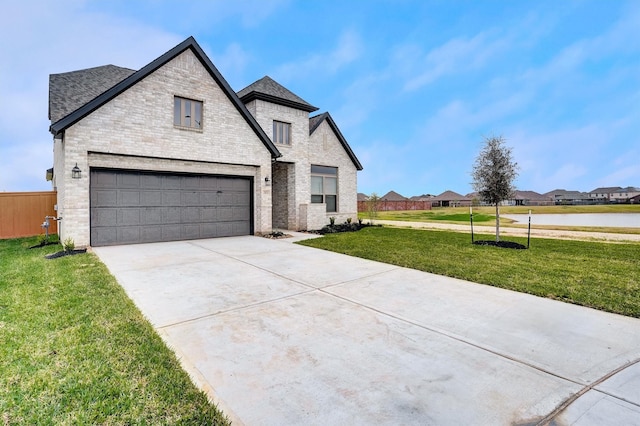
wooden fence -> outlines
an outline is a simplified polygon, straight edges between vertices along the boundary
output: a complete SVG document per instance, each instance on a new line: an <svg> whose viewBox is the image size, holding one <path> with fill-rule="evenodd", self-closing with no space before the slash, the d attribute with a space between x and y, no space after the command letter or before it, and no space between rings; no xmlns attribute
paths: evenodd
<svg viewBox="0 0 640 426"><path fill-rule="evenodd" d="M432 206L430 201L384 201L380 200L382 201L378 201L378 211L392 211L415 210L431 210ZM358 212L368 212L368 201L358 201Z"/></svg>
<svg viewBox="0 0 640 426"><path fill-rule="evenodd" d="M44 229L41 226L46 216L57 216L53 206L56 204L57 194L54 190L46 192L0 192L0 239L14 238L38 235L44 233ZM49 234L53 234L57 233L57 224L55 220L50 220Z"/></svg>

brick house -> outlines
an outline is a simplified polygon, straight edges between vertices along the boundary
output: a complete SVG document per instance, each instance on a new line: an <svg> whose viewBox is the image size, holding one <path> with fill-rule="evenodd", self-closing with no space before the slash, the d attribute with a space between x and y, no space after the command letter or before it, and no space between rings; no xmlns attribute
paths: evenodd
<svg viewBox="0 0 640 426"><path fill-rule="evenodd" d="M111 65L50 76L49 103L50 130L54 139L54 162L52 183L58 194L57 211L62 220L59 229L61 239L72 238L78 247L149 242L266 233L276 228L296 230L321 228L334 216L340 221L357 217L357 173L362 167L329 113L309 117L317 109L268 77L259 80L236 94L194 39L190 37L138 71Z"/></svg>

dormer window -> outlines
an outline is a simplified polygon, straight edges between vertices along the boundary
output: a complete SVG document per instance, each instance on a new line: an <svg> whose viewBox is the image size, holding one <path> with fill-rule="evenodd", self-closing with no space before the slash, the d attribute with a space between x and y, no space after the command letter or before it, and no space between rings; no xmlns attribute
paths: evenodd
<svg viewBox="0 0 640 426"><path fill-rule="evenodd" d="M278 144L287 145L291 145L291 124L289 123L281 122L277 121L273 121L273 142Z"/></svg>
<svg viewBox="0 0 640 426"><path fill-rule="evenodd" d="M174 126L193 129L202 129L202 117L203 105L202 101L200 101L174 96Z"/></svg>

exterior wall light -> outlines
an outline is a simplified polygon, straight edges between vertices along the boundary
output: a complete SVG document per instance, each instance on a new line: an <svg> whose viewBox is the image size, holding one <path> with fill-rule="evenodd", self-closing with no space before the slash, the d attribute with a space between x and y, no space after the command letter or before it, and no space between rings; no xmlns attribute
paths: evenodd
<svg viewBox="0 0 640 426"><path fill-rule="evenodd" d="M268 177L269 176L265 177L265 183L266 183L270 182L270 178Z"/></svg>
<svg viewBox="0 0 640 426"><path fill-rule="evenodd" d="M72 178L75 179L80 179L82 171L81 170L76 163L72 170Z"/></svg>

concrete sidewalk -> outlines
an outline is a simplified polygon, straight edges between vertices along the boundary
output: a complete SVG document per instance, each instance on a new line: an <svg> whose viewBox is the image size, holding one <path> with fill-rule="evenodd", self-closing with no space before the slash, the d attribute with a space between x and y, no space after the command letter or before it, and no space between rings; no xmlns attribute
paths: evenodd
<svg viewBox="0 0 640 426"><path fill-rule="evenodd" d="M562 230L554 230L541 228L537 226L532 226L531 233L531 238L545 238L588 241L619 242L640 242L640 234L626 234L602 232ZM382 220L374 220L375 224L406 228L441 230L447 230L459 232L470 233L470 224L466 225L446 223ZM524 227L520 228L510 227L507 225L501 225L499 233L503 236L510 236L527 237L528 229ZM476 224L473 231L477 234L484 234L495 235L495 226L478 225Z"/></svg>
<svg viewBox="0 0 640 426"><path fill-rule="evenodd" d="M292 244L307 235L297 234L293 239L271 240L253 236L98 248L93 249L171 348L175 350L187 371L236 424L439 424L537 424L553 421L557 424L600 425L640 424L640 320L607 313L514 292Z"/></svg>

